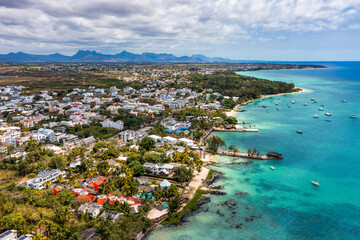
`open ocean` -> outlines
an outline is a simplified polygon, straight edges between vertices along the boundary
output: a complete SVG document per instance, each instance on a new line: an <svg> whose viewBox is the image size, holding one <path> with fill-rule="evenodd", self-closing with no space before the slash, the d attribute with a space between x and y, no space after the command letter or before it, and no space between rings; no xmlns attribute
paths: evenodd
<svg viewBox="0 0 360 240"><path fill-rule="evenodd" d="M315 63L329 67L325 69L284 70L271 70L251 72L240 72L240 74L273 80L292 82L298 87L307 89L307 92L259 100L240 109L247 110L236 115L239 122L249 122L261 131L257 133L217 133L229 144L235 144L241 150L246 152L249 147L256 147L261 154L273 151L284 153L284 159L279 161L258 161L218 156L213 159L218 163L210 167L224 173L224 177L213 184L217 186L222 186L226 196L209 196L211 201L186 218L186 222L178 226L162 227L152 232L148 239L255 239L360 239L360 62L327 62ZM320 182L320 187L312 186L311 180ZM359 117L355 120L348 117L354 113ZM324 104L324 111L318 111L319 106ZM330 112L333 116L325 116L325 112ZM314 113L318 115L318 119L313 118ZM315 103L310 98L314 98L319 102ZM276 170L271 170L269 166L274 166ZM296 133L300 129L304 134ZM340 101L346 99L346 104ZM303 106L306 101L309 106ZM268 112L262 106L267 106ZM296 103L292 104L293 99Z"/></svg>

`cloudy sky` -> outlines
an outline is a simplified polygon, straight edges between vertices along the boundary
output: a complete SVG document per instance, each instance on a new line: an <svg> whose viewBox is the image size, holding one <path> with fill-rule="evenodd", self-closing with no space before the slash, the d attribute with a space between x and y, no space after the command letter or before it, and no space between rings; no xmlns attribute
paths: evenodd
<svg viewBox="0 0 360 240"><path fill-rule="evenodd" d="M117 53L123 50L138 53L146 51L172 53L179 56L184 55L201 54L247 60L360 60L360 0L0 0L0 53L16 52L20 51L39 54L59 52L66 55L74 54L78 49L95 50L104 53Z"/></svg>

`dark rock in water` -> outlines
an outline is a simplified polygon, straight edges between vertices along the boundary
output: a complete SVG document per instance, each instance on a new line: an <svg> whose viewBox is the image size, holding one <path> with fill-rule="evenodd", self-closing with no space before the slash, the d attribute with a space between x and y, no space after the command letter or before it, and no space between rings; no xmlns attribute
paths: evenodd
<svg viewBox="0 0 360 240"><path fill-rule="evenodd" d="M226 195L226 193L225 192L217 191L211 191L210 194L213 195Z"/></svg>
<svg viewBox="0 0 360 240"><path fill-rule="evenodd" d="M222 217L224 217L224 214L219 211L221 210L217 210L216 213L217 214Z"/></svg>
<svg viewBox="0 0 360 240"><path fill-rule="evenodd" d="M236 194L234 195L238 196L243 197L247 195L249 193L238 191L234 193Z"/></svg>
<svg viewBox="0 0 360 240"><path fill-rule="evenodd" d="M242 224L241 223L236 225L233 227L236 229L242 229Z"/></svg>
<svg viewBox="0 0 360 240"><path fill-rule="evenodd" d="M218 180L222 178L224 178L224 173L219 172L215 172L214 174L213 172L213 177L212 179L207 181L204 185L206 186L210 186L211 185Z"/></svg>
<svg viewBox="0 0 360 240"><path fill-rule="evenodd" d="M198 206L200 206L210 202L210 198L209 198L205 196L204 196L198 200L197 201Z"/></svg>
<svg viewBox="0 0 360 240"><path fill-rule="evenodd" d="M251 161L248 161L244 162L234 162L231 164L242 165L246 166L253 163L252 161Z"/></svg>
<svg viewBox="0 0 360 240"><path fill-rule="evenodd" d="M233 199L229 199L229 200L221 202L220 205L224 207L227 207L229 209L234 209L238 208L238 203Z"/></svg>
<svg viewBox="0 0 360 240"><path fill-rule="evenodd" d="M211 189L219 189L219 190L224 188L222 187L224 186L210 186Z"/></svg>
<svg viewBox="0 0 360 240"><path fill-rule="evenodd" d="M248 204L245 208L245 210L247 210L248 211L253 209L254 208L249 205Z"/></svg>
<svg viewBox="0 0 360 240"><path fill-rule="evenodd" d="M259 216L253 215L249 217L245 217L245 221L247 222L251 222L255 220L256 219L262 218L262 214L257 215Z"/></svg>

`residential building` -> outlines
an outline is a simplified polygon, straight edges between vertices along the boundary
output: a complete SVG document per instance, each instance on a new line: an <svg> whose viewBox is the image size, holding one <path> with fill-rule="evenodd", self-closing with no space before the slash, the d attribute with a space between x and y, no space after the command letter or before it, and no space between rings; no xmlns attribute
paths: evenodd
<svg viewBox="0 0 360 240"><path fill-rule="evenodd" d="M120 130L120 131L124 129L124 125L123 121L119 120L115 122L110 119L107 119L101 123L103 127L115 128L116 129Z"/></svg>
<svg viewBox="0 0 360 240"><path fill-rule="evenodd" d="M84 213L88 212L90 217L96 217L100 214L101 210L103 207L102 205L95 203L86 203L82 205L81 205L78 210L78 214L86 214Z"/></svg>
<svg viewBox="0 0 360 240"><path fill-rule="evenodd" d="M38 176L25 182L25 185L34 189L42 189L45 187L44 184L45 182L49 181L53 183L57 180L57 177L61 175L64 177L66 176L66 172L58 169L54 169L50 171L45 171L38 174Z"/></svg>

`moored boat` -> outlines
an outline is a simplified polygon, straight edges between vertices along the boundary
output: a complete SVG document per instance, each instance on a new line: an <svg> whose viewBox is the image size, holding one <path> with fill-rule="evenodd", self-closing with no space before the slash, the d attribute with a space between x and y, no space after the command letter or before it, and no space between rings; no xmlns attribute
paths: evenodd
<svg viewBox="0 0 360 240"><path fill-rule="evenodd" d="M273 166L269 167L273 170L275 169Z"/></svg>
<svg viewBox="0 0 360 240"><path fill-rule="evenodd" d="M350 115L349 117L354 119L358 117L355 115Z"/></svg>
<svg viewBox="0 0 360 240"><path fill-rule="evenodd" d="M308 106L308 103L304 103L304 106Z"/></svg>
<svg viewBox="0 0 360 240"><path fill-rule="evenodd" d="M348 102L344 99L342 99L341 102L345 103Z"/></svg>
<svg viewBox="0 0 360 240"><path fill-rule="evenodd" d="M294 104L295 104L295 103L294 99L293 101L290 102Z"/></svg>
<svg viewBox="0 0 360 240"><path fill-rule="evenodd" d="M318 118L318 115L314 114L313 117L314 118Z"/></svg>
<svg viewBox="0 0 360 240"><path fill-rule="evenodd" d="M324 114L327 116L331 116L331 113L327 112Z"/></svg>
<svg viewBox="0 0 360 240"><path fill-rule="evenodd" d="M311 181L312 184L319 187L321 185L316 181Z"/></svg>
<svg viewBox="0 0 360 240"><path fill-rule="evenodd" d="M297 134L298 133L302 134L303 132L301 130L297 130Z"/></svg>
<svg viewBox="0 0 360 240"><path fill-rule="evenodd" d="M320 111L322 111L325 110L321 107L317 109Z"/></svg>

